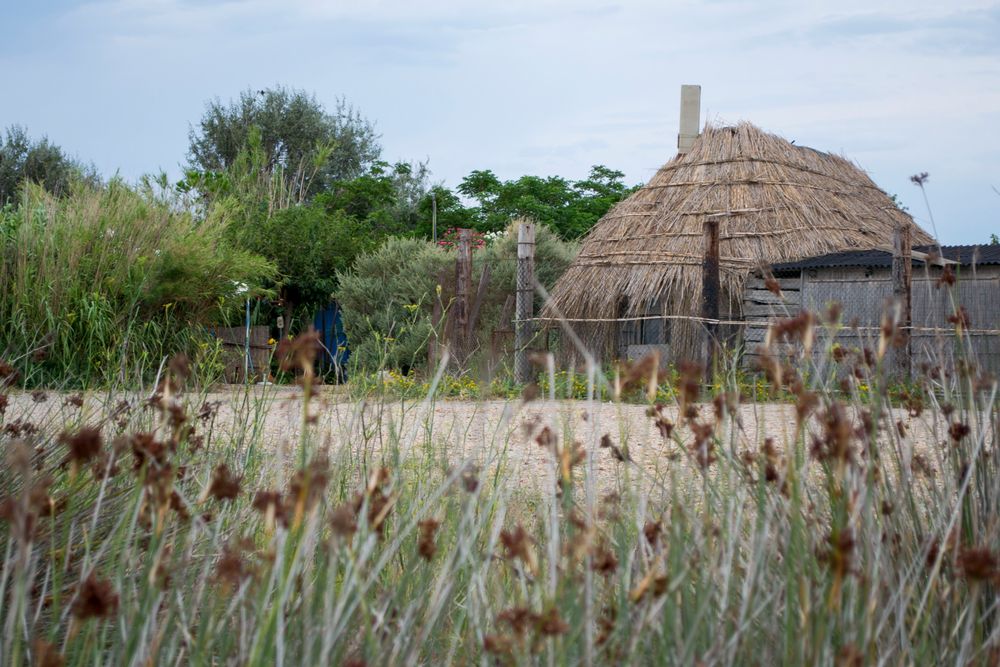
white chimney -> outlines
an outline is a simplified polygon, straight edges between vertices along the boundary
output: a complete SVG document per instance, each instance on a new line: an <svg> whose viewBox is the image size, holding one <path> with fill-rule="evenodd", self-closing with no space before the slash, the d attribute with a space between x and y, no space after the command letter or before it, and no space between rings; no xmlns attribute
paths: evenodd
<svg viewBox="0 0 1000 667"><path fill-rule="evenodd" d="M677 146L679 155L689 153L695 139L699 136L700 126L700 107L701 85L681 85L680 120Z"/></svg>

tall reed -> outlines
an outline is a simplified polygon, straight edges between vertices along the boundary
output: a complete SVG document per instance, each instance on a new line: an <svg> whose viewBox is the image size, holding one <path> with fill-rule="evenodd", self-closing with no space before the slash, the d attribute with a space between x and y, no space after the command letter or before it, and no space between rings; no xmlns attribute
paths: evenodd
<svg viewBox="0 0 1000 667"><path fill-rule="evenodd" d="M234 250L222 240L222 226L211 215L200 221L148 192L114 181L101 189L80 186L66 196L56 198L37 186L26 186L20 205L0 210L0 322L0 354L21 371L24 381L34 386L79 386L129 381L154 375L163 357L182 351L207 364L217 353L203 325L215 319L226 304L239 300L239 285L255 285L274 271L262 258Z"/></svg>

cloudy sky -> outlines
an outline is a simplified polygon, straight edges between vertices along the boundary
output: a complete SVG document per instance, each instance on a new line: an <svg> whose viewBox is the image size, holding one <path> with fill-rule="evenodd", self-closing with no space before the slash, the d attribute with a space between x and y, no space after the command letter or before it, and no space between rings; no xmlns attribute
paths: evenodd
<svg viewBox="0 0 1000 667"><path fill-rule="evenodd" d="M675 152L680 84L702 84L703 121L749 121L801 144L844 154L867 170L884 190L897 194L921 224L930 229L927 208L909 175L930 172L927 191L939 235L944 243L983 242L1000 227L1000 3L974 0L820 1L526 0L479 2L452 0L261 0L200 2L193 0L2 0L0 126L19 123L107 173L133 178L162 169L176 177L185 158L189 125L199 119L209 98L234 99L241 90L281 84L311 91L330 108L341 95L377 124L388 159L428 160L435 180L453 186L472 169L491 169L506 178L532 174L582 178L594 163L624 170L630 183L643 182Z"/></svg>

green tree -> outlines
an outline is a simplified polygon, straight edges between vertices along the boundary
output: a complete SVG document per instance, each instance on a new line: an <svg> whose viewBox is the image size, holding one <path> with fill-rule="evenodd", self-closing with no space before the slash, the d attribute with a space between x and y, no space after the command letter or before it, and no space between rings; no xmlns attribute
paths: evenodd
<svg viewBox="0 0 1000 667"><path fill-rule="evenodd" d="M24 128L16 125L7 128L5 137L0 137L0 206L15 199L24 181L41 184L48 192L58 195L66 193L74 180L80 180L94 184L100 181L93 167L86 167L66 156L60 147L52 143L45 137L38 140L31 140Z"/></svg>
<svg viewBox="0 0 1000 667"><path fill-rule="evenodd" d="M473 212L464 206L460 197L451 190L441 185L436 185L428 190L420 200L417 206L415 226L415 236L426 239L431 239L433 234L433 213L436 207L437 217L437 233L440 238L446 230L451 228L476 227Z"/></svg>
<svg viewBox="0 0 1000 667"><path fill-rule="evenodd" d="M331 211L341 211L363 223L362 232L375 241L379 241L390 235L414 236L420 233L421 203L428 191L428 170L426 164L399 162L392 165L379 160L366 173L353 179L336 183L328 191L317 196L316 201Z"/></svg>
<svg viewBox="0 0 1000 667"><path fill-rule="evenodd" d="M299 196L284 164L271 162L259 127L251 126L244 147L222 172L192 170L177 187L184 194L196 189L203 195L206 208L225 219L230 238L237 246L268 258L278 266L277 283L289 317L327 304L337 284L337 273L349 267L357 254L373 248L390 235L413 235L417 213L414 203L426 189L427 168L421 164L375 162L362 174L354 178L335 181L326 189L309 200Z"/></svg>
<svg viewBox="0 0 1000 667"><path fill-rule="evenodd" d="M277 211L245 229L241 238L241 246L272 261L277 267L284 298L295 305L309 310L328 304L337 285L336 276L350 266L358 254L373 248L373 239L364 231L362 223L341 211L329 211L319 204L295 206Z"/></svg>
<svg viewBox="0 0 1000 667"><path fill-rule="evenodd" d="M268 173L281 169L289 183L300 192L300 200L330 188L333 183L358 177L379 159L381 148L374 126L342 98L338 99L334 110L328 113L314 96L302 91L278 86L272 89L243 91L238 100L224 104L218 99L209 102L200 123L189 131L189 167L200 172L222 172L233 166L248 143L252 128L257 128L266 160L263 166Z"/></svg>
<svg viewBox="0 0 1000 667"><path fill-rule="evenodd" d="M575 182L559 177L542 177L527 175L514 180L502 181L490 170L474 170L457 187L458 192L477 204L467 210L470 226L483 231L499 231L506 228L513 218L528 217L548 226L565 239L575 239L583 235L616 203L636 189L625 185L622 172L599 165L592 168L587 179Z"/></svg>

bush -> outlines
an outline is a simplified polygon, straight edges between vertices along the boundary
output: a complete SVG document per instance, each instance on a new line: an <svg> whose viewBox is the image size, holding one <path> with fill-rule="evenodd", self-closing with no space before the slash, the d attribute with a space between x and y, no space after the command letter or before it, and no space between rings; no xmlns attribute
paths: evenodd
<svg viewBox="0 0 1000 667"><path fill-rule="evenodd" d="M305 308L309 314L328 304L336 285L336 273L347 269L358 252L367 248L370 241L362 224L341 211L327 212L323 207L302 205L276 211L269 217L261 216L259 220L242 231L241 246L274 261L279 271L286 297L296 305Z"/></svg>
<svg viewBox="0 0 1000 667"><path fill-rule="evenodd" d="M210 218L200 223L147 191L137 191L117 181L101 189L79 188L59 199L37 186L28 186L20 205L0 211L0 320L6 324L0 332L0 352L19 367L27 384L91 385L108 383L120 376L155 373L162 357L184 350L194 359L211 359L214 347L204 326L218 319L227 306L242 299L240 292L273 275L273 267L259 256L235 250L222 240L222 227Z"/></svg>
<svg viewBox="0 0 1000 667"><path fill-rule="evenodd" d="M426 361L427 345L434 335L443 335L443 331L433 331L432 316L435 301L439 301L442 313L450 306L454 290L455 254L425 241L394 238L372 253L359 256L351 270L338 276L340 282L337 297L341 305L355 368L370 370L383 367L405 370L422 367ZM485 265L490 266L490 280L476 321L475 342L479 350L489 350L492 332L502 324L504 304L516 292L517 224L512 224L505 233L483 247L475 250L473 256L473 288L478 285ZM554 232L539 224L536 234L536 277L544 285L550 288L567 267L576 253L576 245L562 241Z"/></svg>
<svg viewBox="0 0 1000 667"><path fill-rule="evenodd" d="M378 250L358 256L351 270L338 275L337 297L343 312L345 328L352 351L352 362L355 368L373 369L383 367L408 369L417 365L425 358L427 342L432 335L431 315L434 301L440 298L439 280L452 264L454 256L428 242L414 239L390 238Z"/></svg>
<svg viewBox="0 0 1000 667"><path fill-rule="evenodd" d="M489 243L474 256L474 278L477 282L485 264L490 266L489 290L480 315L480 331L488 336L492 329L502 324L499 320L502 308L508 297L515 294L517 277L517 233L518 222L512 222L503 233ZM536 228L535 251L535 278L549 290L566 270L578 252L578 244L563 240L547 226L538 224ZM539 313L542 303L536 294L535 313Z"/></svg>

